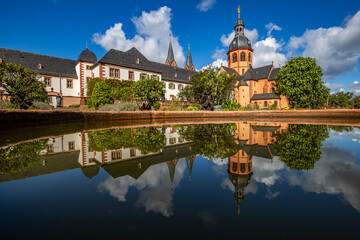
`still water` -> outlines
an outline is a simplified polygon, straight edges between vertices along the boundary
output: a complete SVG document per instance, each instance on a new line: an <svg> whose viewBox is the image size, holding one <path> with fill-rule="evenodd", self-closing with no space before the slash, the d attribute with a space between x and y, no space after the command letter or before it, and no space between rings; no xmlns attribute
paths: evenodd
<svg viewBox="0 0 360 240"><path fill-rule="evenodd" d="M303 125L279 123L236 122L227 124L181 125L162 125L147 127L110 127L105 129L65 131L49 136L42 136L35 139L21 139L21 130L17 130L17 140L4 140L13 138L11 134L2 134L0 147L0 229L1 239L146 239L193 239L197 238L216 239L230 237L256 239L358 239L360 231L360 128L347 126Z"/></svg>

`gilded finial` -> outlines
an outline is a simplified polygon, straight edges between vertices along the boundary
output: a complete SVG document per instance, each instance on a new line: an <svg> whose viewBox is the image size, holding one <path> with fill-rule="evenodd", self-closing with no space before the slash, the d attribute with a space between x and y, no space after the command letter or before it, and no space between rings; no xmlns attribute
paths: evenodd
<svg viewBox="0 0 360 240"><path fill-rule="evenodd" d="M240 18L240 4L238 7L238 15Z"/></svg>
<svg viewBox="0 0 360 240"><path fill-rule="evenodd" d="M169 35L169 36L171 42L171 32Z"/></svg>
<svg viewBox="0 0 360 240"><path fill-rule="evenodd" d="M88 43L86 43L86 49L88 49Z"/></svg>

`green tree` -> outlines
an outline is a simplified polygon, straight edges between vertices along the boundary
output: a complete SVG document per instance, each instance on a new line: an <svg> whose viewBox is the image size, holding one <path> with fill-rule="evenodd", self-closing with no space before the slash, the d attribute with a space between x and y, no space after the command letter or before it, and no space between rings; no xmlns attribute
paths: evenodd
<svg viewBox="0 0 360 240"><path fill-rule="evenodd" d="M195 100L201 105L203 109L214 110L214 105L222 105L225 101L226 98L230 98L232 95L234 90L235 84L239 79L238 75L234 74L230 77L226 72L218 73L218 69L213 67L209 67L191 76L189 89L184 90L181 94L186 94L186 98Z"/></svg>
<svg viewBox="0 0 360 240"><path fill-rule="evenodd" d="M298 125L290 125L288 129L285 133L275 133L274 136L276 138L276 142L274 144L276 152L282 162L283 161L290 169L303 170L308 170L314 168L315 163L320 159L321 154L320 147L322 146L322 142L328 138L329 136L328 128L326 126L316 125Z"/></svg>
<svg viewBox="0 0 360 240"><path fill-rule="evenodd" d="M46 144L48 141L48 139L41 139L43 140L38 140L9 147L4 149L0 149L0 173L5 174L16 173L25 170L36 163L42 161L44 157L40 155L39 156L40 152L46 148Z"/></svg>
<svg viewBox="0 0 360 240"><path fill-rule="evenodd" d="M360 107L360 94L359 96L355 96L353 100L354 108L359 109Z"/></svg>
<svg viewBox="0 0 360 240"><path fill-rule="evenodd" d="M87 96L90 97L91 97L92 93L97 82L104 81L101 78L97 77L98 78L94 78L90 79L88 83L87 84Z"/></svg>
<svg viewBox="0 0 360 240"><path fill-rule="evenodd" d="M195 100L192 91L191 87L188 85L186 86L180 90L178 95L181 100L184 100L192 102Z"/></svg>
<svg viewBox="0 0 360 240"><path fill-rule="evenodd" d="M141 78L140 80L135 82L134 85L133 89L134 99L141 101L146 101L146 105L145 102L142 106L138 106L142 109L146 109L150 110L154 103L155 102L160 100L165 94L164 84L160 81L156 79L152 78Z"/></svg>
<svg viewBox="0 0 360 240"><path fill-rule="evenodd" d="M202 155L212 160L216 158L225 158L233 155L240 150L240 146L236 144L235 137L236 124L212 124L210 125L191 125L185 127L179 131L180 135L187 141L191 142L192 150L198 154Z"/></svg>
<svg viewBox="0 0 360 240"><path fill-rule="evenodd" d="M322 75L322 71L321 67L317 65L315 59L311 58L297 57L299 58L293 58L282 67L276 77L275 84L276 89L275 93L279 95L285 95L289 101L290 106L294 108L304 108L315 109L325 105L330 92L330 90L326 87L321 79Z"/></svg>
<svg viewBox="0 0 360 240"><path fill-rule="evenodd" d="M111 89L104 81L100 81L96 83L91 96L91 105L96 108L100 107L100 106L114 102L114 100L111 93Z"/></svg>
<svg viewBox="0 0 360 240"><path fill-rule="evenodd" d="M43 82L39 81L40 75L36 72L28 69L19 64L0 62L0 87L3 87L7 93L11 96L10 100L12 104L15 104L17 108L26 109L32 105L33 101L39 101L43 102L47 99L47 94Z"/></svg>
<svg viewBox="0 0 360 240"><path fill-rule="evenodd" d="M353 107L354 93L350 92L337 92L339 93L332 94L329 96L328 101L328 106L329 106L337 108L349 108Z"/></svg>
<svg viewBox="0 0 360 240"><path fill-rule="evenodd" d="M110 79L106 79L105 81L111 88L111 93L114 100L119 100L123 102L129 102L132 100L132 96L134 81L132 80L126 80Z"/></svg>
<svg viewBox="0 0 360 240"><path fill-rule="evenodd" d="M136 149L140 150L142 154L153 153L158 152L165 147L166 143L166 139L163 133L158 130L157 128L153 127L149 127L147 128L137 129L134 134L134 145Z"/></svg>

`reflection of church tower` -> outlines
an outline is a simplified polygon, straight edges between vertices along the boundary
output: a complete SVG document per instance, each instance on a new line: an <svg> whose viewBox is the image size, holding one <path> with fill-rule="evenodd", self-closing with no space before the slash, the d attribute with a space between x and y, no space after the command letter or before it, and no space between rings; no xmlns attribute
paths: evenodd
<svg viewBox="0 0 360 240"><path fill-rule="evenodd" d="M235 38L231 41L227 55L228 55L228 67L233 69L239 73L240 75L244 75L249 68L252 63L252 54L253 50L251 47L251 43L249 39L245 36L244 31L245 27L243 22L240 16L240 5L238 11L238 18L234 27L235 31Z"/></svg>
<svg viewBox="0 0 360 240"><path fill-rule="evenodd" d="M195 159L196 155L191 155L193 156L187 157L185 158L187 163L189 176L189 183L191 183L191 177L193 164Z"/></svg>
<svg viewBox="0 0 360 240"><path fill-rule="evenodd" d="M86 177L90 179L91 182L91 179L99 173L100 168L101 167L97 165L94 165L90 166L82 167L81 170Z"/></svg>
<svg viewBox="0 0 360 240"><path fill-rule="evenodd" d="M171 33L170 36L170 41L169 45L168 54L165 64L168 65L174 66L177 67L177 64L174 57L174 54L171 41Z"/></svg>
<svg viewBox="0 0 360 240"><path fill-rule="evenodd" d="M248 156L244 150L240 150L239 152L232 156L228 158L228 169L229 177L231 182L234 186L235 190L234 196L238 205L238 216L240 213L240 206L244 199L244 191L246 186L250 183L252 174L252 159Z"/></svg>
<svg viewBox="0 0 360 240"><path fill-rule="evenodd" d="M171 184L171 190L173 190L173 184L175 172L176 165L178 161L179 160L173 160L171 161L167 161L166 163L168 167L169 171L170 178Z"/></svg>

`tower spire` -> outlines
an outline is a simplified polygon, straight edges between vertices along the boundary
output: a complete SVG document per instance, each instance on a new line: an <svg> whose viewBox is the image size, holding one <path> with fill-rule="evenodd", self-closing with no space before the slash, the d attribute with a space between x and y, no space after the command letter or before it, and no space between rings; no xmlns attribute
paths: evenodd
<svg viewBox="0 0 360 240"><path fill-rule="evenodd" d="M240 4L238 7L238 18L240 18Z"/></svg>
<svg viewBox="0 0 360 240"><path fill-rule="evenodd" d="M169 34L170 41L169 44L167 59L166 58L165 64L173 66L176 66L177 68L177 64L175 60L172 46L171 39L171 34Z"/></svg>
<svg viewBox="0 0 360 240"><path fill-rule="evenodd" d="M193 66L192 60L190 48L190 42L188 42L188 50L187 59L185 67L185 69L195 71L194 64Z"/></svg>

